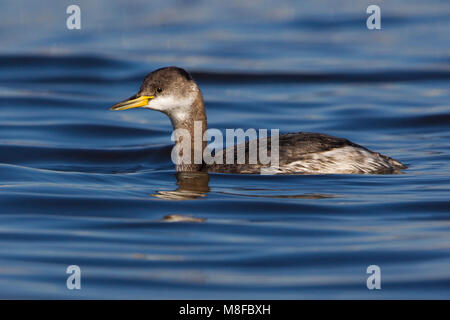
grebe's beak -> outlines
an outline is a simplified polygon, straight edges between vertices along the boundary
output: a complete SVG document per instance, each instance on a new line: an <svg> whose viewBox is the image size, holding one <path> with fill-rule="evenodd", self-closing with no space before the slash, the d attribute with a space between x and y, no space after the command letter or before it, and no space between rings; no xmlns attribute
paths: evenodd
<svg viewBox="0 0 450 320"><path fill-rule="evenodd" d="M142 107L147 105L149 101L150 100L154 98L154 96L139 96L138 98L136 94L135 96L120 102L111 107L110 110L118 111L123 110Z"/></svg>

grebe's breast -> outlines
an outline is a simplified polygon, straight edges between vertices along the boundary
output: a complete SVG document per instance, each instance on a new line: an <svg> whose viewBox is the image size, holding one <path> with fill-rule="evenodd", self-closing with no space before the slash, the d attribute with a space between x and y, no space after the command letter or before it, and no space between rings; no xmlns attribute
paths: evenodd
<svg viewBox="0 0 450 320"><path fill-rule="evenodd" d="M380 174L399 173L399 170L407 168L403 164L396 160L378 153L373 152L366 148L343 138L339 138L323 134L300 132L299 133L285 134L279 136L279 165L274 167L269 164L255 163L249 163L249 141L244 144L226 149L220 152L222 155L224 164L216 164L206 165L204 171L214 172L250 174ZM239 146L245 149L245 163L241 164L237 163ZM229 165L226 161L226 153L230 152L234 154L234 163ZM267 141L269 156L271 151L271 138L269 137Z"/></svg>

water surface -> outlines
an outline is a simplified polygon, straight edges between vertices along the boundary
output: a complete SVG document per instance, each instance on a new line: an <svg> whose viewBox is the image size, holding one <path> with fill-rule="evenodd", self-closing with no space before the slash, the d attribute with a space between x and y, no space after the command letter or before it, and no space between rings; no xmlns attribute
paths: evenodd
<svg viewBox="0 0 450 320"><path fill-rule="evenodd" d="M450 69L450 5L443 1L400 1L382 4L382 31L368 31L365 24L367 2L297 1L228 1L221 4L194 0L156 2L150 6L144 1L78 1L82 10L82 30L65 29L65 7L71 3L5 1L0 18L0 298L143 298L156 299L197 298L265 298L270 299L337 298L450 298ZM107 108L137 91L145 74L166 64L188 68L203 90L210 128L279 128L281 132L313 131L340 136L404 162L410 167L399 175L364 175L274 176L212 174L189 178L177 176L170 160L170 122L164 115L146 110L111 112ZM79 265L82 271L82 290L67 291L65 269L70 265ZM366 267L379 264L382 271L382 290L368 291ZM201 219L193 222L173 222L162 219L169 214Z"/></svg>

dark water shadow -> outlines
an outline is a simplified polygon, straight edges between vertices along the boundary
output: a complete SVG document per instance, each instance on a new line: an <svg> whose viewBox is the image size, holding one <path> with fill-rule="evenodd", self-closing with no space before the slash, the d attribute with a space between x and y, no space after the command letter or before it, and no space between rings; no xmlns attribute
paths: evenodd
<svg viewBox="0 0 450 320"><path fill-rule="evenodd" d="M235 196L251 197L258 198L265 198L286 199L328 199L335 198L339 197L337 195L329 194L312 193L298 194L285 195L281 194L277 195L252 194L236 193L226 192L220 192L221 194ZM275 191L273 190L264 190L267 191Z"/></svg>

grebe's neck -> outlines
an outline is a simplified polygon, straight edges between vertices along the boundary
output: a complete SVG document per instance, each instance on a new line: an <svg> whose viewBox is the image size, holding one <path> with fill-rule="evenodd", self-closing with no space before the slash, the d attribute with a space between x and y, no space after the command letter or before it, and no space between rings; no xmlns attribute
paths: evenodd
<svg viewBox="0 0 450 320"><path fill-rule="evenodd" d="M190 172L201 171L203 164L203 152L207 145L207 141L203 141L203 136L207 129L207 121L203 98L201 92L198 91L197 95L191 106L185 111L180 111L168 114L172 123L174 133L178 134L180 133L183 135L179 136L175 135L175 150L178 161L176 168L178 172ZM182 141L187 142L184 133L188 133L188 138L190 143L189 148L186 148ZM190 157L186 158L184 152L190 149Z"/></svg>

